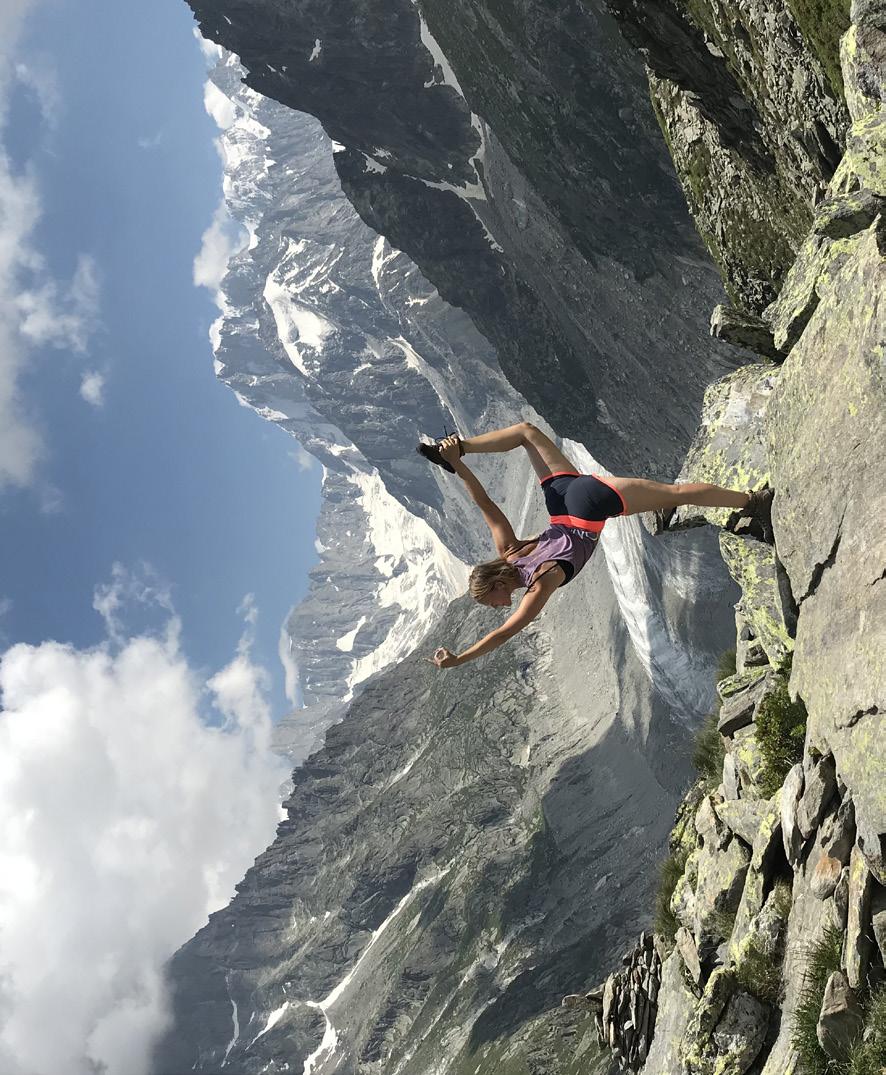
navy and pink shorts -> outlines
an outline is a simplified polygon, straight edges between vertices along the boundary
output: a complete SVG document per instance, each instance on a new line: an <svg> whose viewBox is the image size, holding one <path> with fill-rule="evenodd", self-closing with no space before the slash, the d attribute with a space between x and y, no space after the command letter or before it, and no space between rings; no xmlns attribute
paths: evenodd
<svg viewBox="0 0 886 1075"><path fill-rule="evenodd" d="M542 479L541 483L551 523L563 525L598 533L602 530L606 520L625 513L626 507L620 493L602 478L592 474L582 475L572 472L559 472Z"/></svg>

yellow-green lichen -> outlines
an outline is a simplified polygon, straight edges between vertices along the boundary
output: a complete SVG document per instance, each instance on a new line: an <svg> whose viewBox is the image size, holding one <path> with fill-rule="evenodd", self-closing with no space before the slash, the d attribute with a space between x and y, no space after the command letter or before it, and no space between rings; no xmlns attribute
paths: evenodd
<svg viewBox="0 0 886 1075"><path fill-rule="evenodd" d="M742 606L749 625L760 642L772 666L778 667L793 647L793 641L786 622L776 570L774 548L756 540L723 532L720 536L721 552L731 575L742 589Z"/></svg>
<svg viewBox="0 0 886 1075"><path fill-rule="evenodd" d="M861 188L866 188L881 196L886 196L886 109L869 113L854 122L848 133L845 153L832 178L829 189L834 194L850 193Z"/></svg>

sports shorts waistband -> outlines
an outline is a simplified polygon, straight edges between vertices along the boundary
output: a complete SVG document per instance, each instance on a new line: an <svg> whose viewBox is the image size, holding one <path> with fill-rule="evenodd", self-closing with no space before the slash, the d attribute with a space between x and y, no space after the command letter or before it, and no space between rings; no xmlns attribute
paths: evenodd
<svg viewBox="0 0 886 1075"><path fill-rule="evenodd" d="M561 476L581 476L579 472L571 471L564 471L562 472L555 472L541 479L540 480L540 485L543 485L549 481Z"/></svg>
<svg viewBox="0 0 886 1075"><path fill-rule="evenodd" d="M599 534L604 527L606 520L598 521L586 520L579 517L568 515L549 516L551 524L566 526Z"/></svg>

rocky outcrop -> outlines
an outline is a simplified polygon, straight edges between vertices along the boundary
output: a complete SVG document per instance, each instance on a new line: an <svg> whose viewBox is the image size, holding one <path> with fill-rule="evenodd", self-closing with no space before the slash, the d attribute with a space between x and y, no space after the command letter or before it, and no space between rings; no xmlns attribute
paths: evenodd
<svg viewBox="0 0 886 1075"><path fill-rule="evenodd" d="M603 984L582 997L570 996L563 998L564 1005L584 1004L593 1010L598 1044L609 1049L620 1068L637 1071L646 1059L655 1028L658 1009L657 1000L661 984L662 960L651 933L644 932L633 950L622 958L623 969L610 975Z"/></svg>
<svg viewBox="0 0 886 1075"><path fill-rule="evenodd" d="M883 80L870 57L883 55L886 27L875 5L855 4L852 27L842 41L843 77L853 123L832 178L776 300L763 313L781 363L743 369L708 390L706 415L681 474L683 480L719 480L712 475L744 476L752 487L768 482L775 491L774 548L744 534L722 534L722 552L743 592L736 624L743 667L718 688L723 701L719 723L726 752L722 784L711 797L719 818L752 852L727 943L699 963L694 956L703 949L686 910L697 907L698 850L691 849L672 904L684 932L676 946L686 977L671 999L663 989L659 1005L686 1005L685 988L701 989L683 1032L686 1042L678 1058L651 1047L647 1075L705 1070L732 1071L749 1062L764 1075L778 1075L795 1064L794 1020L801 1006L814 1017L822 1064L847 1061L866 1031L868 987L885 973L877 937L886 896L881 868L886 820L886 783L879 725L886 700L883 660L886 604L878 590L886 561L882 529L884 483L874 472L886 455L882 301L886 270L882 208ZM729 1035L717 1031L731 1002L741 1007L742 988L774 1014L768 1028L747 1036L747 1054L728 1048ZM841 953L841 966L810 995L805 962L811 947L827 943ZM790 693L806 705L805 743L791 738L787 695L773 692L790 668ZM670 526L725 522L724 513L682 509ZM770 670L767 678L750 676L747 646L758 639ZM770 799L760 799L760 786L770 781L777 763L783 784ZM727 866L727 852L713 844L704 850ZM697 827L710 831L707 815L697 807ZM770 699L764 728L758 717L766 694ZM837 940L825 940L827 928L838 930ZM755 769L755 749L762 752L761 768Z"/></svg>
<svg viewBox="0 0 886 1075"><path fill-rule="evenodd" d="M781 1L736 4L721 0L689 4L674 0L632 3L609 1L627 36L640 48L646 62L655 109L696 223L718 265L732 299L747 312L758 314L774 299L810 224L812 199L822 184L830 180L841 157L849 117L829 70L838 66L809 47L809 27L798 22L800 6Z"/></svg>

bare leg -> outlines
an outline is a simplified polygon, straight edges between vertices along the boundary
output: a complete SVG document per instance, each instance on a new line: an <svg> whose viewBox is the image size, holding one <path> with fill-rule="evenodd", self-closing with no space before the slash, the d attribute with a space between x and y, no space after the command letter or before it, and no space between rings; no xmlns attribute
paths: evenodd
<svg viewBox="0 0 886 1075"><path fill-rule="evenodd" d="M674 508L686 504L710 507L721 507L742 508L748 504L749 494L707 483L685 483L673 485L638 478L612 477L606 476L605 481L619 492L626 506L626 516L641 512Z"/></svg>
<svg viewBox="0 0 886 1075"><path fill-rule="evenodd" d="M525 448L538 477L542 479L554 473L565 472L578 473L577 468L544 433L531 423L525 422L513 426L472 437L461 439L465 454L488 453L502 453L521 446Z"/></svg>

